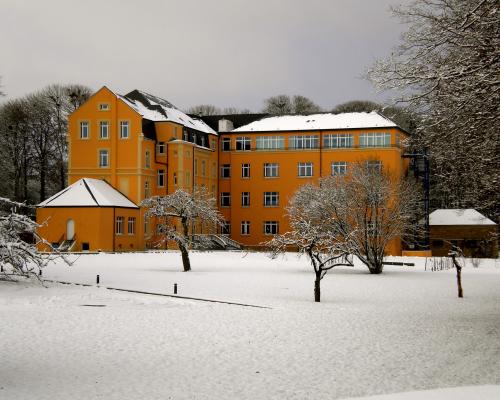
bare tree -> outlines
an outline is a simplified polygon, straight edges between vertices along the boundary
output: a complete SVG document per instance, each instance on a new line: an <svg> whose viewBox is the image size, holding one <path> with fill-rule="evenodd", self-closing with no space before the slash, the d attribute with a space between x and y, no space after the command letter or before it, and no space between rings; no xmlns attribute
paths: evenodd
<svg viewBox="0 0 500 400"><path fill-rule="evenodd" d="M372 101L366 100L352 100L354 101L349 101L338 105L333 108L332 113L337 114L343 113L358 112L368 112L381 110L383 106L380 104Z"/></svg>
<svg viewBox="0 0 500 400"><path fill-rule="evenodd" d="M157 233L160 237L157 243L159 245L172 240L176 242L181 253L182 257L184 271L190 271L189 248L191 244L189 232L189 228L195 224L207 224L216 227L222 224L223 220L221 214L217 211L215 200L209 197L206 191L199 190L191 194L179 188L174 193L164 196L156 196L146 199L141 202L141 206L146 209L146 217L155 217L158 223L157 228ZM179 224L180 230L176 229Z"/></svg>
<svg viewBox="0 0 500 400"><path fill-rule="evenodd" d="M329 270L337 266L343 265L352 266L352 262L345 250L344 242L334 235L335 231L332 218L325 218L323 204L329 200L324 197L326 193L316 186L308 184L299 188L291 199L286 211L290 221L291 230L281 235L276 235L266 244L271 250L272 257L290 250L297 250L308 257L315 273L314 290L314 302L321 302L321 281Z"/></svg>
<svg viewBox="0 0 500 400"><path fill-rule="evenodd" d="M222 113L220 108L210 104L200 104L202 105L197 105L190 107L187 111L188 115L189 114L200 116L221 115L221 112Z"/></svg>
<svg viewBox="0 0 500 400"><path fill-rule="evenodd" d="M372 274L380 274L383 270L383 260L387 247L391 241L403 238L414 225L419 207L419 197L414 193L419 190L410 181L392 176L389 171L382 170L376 159L352 165L346 174L329 177L321 181L321 191L325 192L323 206L324 215L332 218L332 237L339 238L344 247L344 252L355 255L366 265Z"/></svg>
<svg viewBox="0 0 500 400"><path fill-rule="evenodd" d="M268 98L264 101L265 105L262 112L275 115L296 114L308 114L320 112L321 108L308 98L300 95L296 95L292 97L283 94L281 95L273 96Z"/></svg>
<svg viewBox="0 0 500 400"><path fill-rule="evenodd" d="M434 178L434 191L440 193L445 206L477 208L495 219L500 220L500 176L500 141L498 135L500 112L500 14L497 0L416 0L408 6L394 9L394 14L410 25L401 44L388 59L380 60L369 73L370 79L381 89L394 90L397 94L394 100L406 103L419 114L422 121L416 136L420 146L429 148Z"/></svg>
<svg viewBox="0 0 500 400"><path fill-rule="evenodd" d="M222 114L225 115L247 114L251 114L251 110L246 108L242 109L235 107L226 107L222 110Z"/></svg>
<svg viewBox="0 0 500 400"><path fill-rule="evenodd" d="M462 269L462 265L457 258L461 258L463 263L463 254L461 250L457 247L455 246L454 245L449 253L450 258L451 257L453 265L454 266L456 270L457 286L458 296L459 298L463 298L462 276L461 273Z"/></svg>

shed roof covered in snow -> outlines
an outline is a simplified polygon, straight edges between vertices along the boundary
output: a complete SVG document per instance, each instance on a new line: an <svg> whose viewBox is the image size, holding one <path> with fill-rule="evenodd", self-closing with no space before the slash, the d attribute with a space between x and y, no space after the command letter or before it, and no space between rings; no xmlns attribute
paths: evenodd
<svg viewBox="0 0 500 400"><path fill-rule="evenodd" d="M232 132L260 132L283 131L331 130L346 129L373 128L388 128L399 127L396 123L374 111L370 112L359 112L336 114L329 113L306 115L294 115L278 116L266 118L256 121L233 130Z"/></svg>
<svg viewBox="0 0 500 400"><path fill-rule="evenodd" d="M156 122L167 121L177 123L191 129L215 135L218 134L203 121L189 116L183 112L166 100L161 98L138 90L135 90L123 96L119 95L117 96L137 112L145 119Z"/></svg>
<svg viewBox="0 0 500 400"><path fill-rule="evenodd" d="M474 209L437 209L429 215L429 223L431 226L436 225L495 225L497 224Z"/></svg>
<svg viewBox="0 0 500 400"><path fill-rule="evenodd" d="M37 207L108 207L131 208L138 208L138 206L104 180L88 178L83 178L74 183L51 197L40 203Z"/></svg>

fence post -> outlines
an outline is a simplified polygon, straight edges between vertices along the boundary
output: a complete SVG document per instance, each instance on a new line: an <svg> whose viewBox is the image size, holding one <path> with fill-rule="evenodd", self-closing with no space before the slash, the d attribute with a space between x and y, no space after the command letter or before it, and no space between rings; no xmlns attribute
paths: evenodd
<svg viewBox="0 0 500 400"><path fill-rule="evenodd" d="M99 284L100 282L100 277L98 274L96 277L96 284Z"/></svg>
<svg viewBox="0 0 500 400"><path fill-rule="evenodd" d="M174 282L174 294L177 294L177 287L178 287L176 282L175 284Z"/></svg>

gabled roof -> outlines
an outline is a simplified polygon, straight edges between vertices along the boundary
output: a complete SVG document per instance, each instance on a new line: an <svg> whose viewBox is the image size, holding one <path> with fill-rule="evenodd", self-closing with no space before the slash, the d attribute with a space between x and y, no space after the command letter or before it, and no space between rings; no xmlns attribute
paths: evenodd
<svg viewBox="0 0 500 400"><path fill-rule="evenodd" d="M429 225L433 226L434 225L495 225L497 224L474 209L439 209L429 214Z"/></svg>
<svg viewBox="0 0 500 400"><path fill-rule="evenodd" d="M51 197L40 203L37 207L110 207L133 208L139 208L123 194L114 188L104 180L88 178L83 178L74 183Z"/></svg>
<svg viewBox="0 0 500 400"><path fill-rule="evenodd" d="M215 135L217 135L216 131L209 127L206 123L199 119L191 117L183 112L166 100L158 97L138 90L135 90L123 96L119 95L117 96L137 112L144 118L155 122L166 121L177 123L191 129Z"/></svg>
<svg viewBox="0 0 500 400"><path fill-rule="evenodd" d="M364 128L389 128L398 127L398 125L389 119L374 111L369 113L365 112L358 112L337 114L327 113L307 115L290 115L270 117L259 120L233 130L232 132L259 132L282 131L297 131L347 129Z"/></svg>

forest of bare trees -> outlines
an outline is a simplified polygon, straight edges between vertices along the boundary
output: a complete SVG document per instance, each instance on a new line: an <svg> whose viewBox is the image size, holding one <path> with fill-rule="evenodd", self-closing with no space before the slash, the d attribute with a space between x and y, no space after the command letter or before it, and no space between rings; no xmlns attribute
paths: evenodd
<svg viewBox="0 0 500 400"><path fill-rule="evenodd" d="M91 89L81 85L61 85L53 84L41 90L22 97L6 101L0 105L0 195L21 202L36 203L67 186L67 118L70 113L81 105L91 95Z"/></svg>

